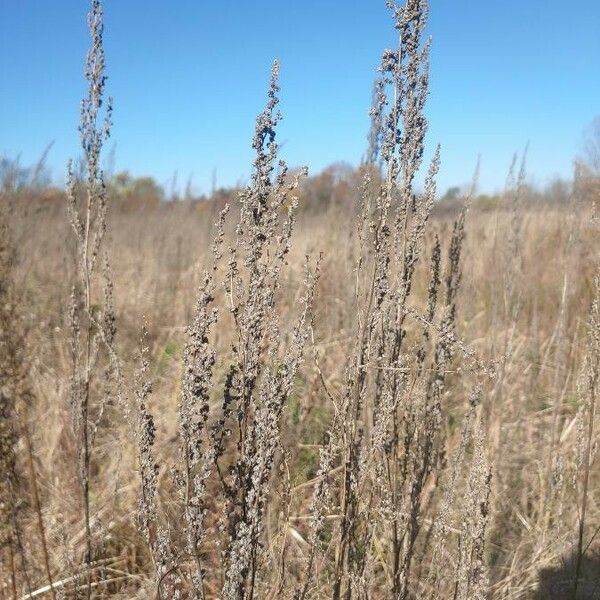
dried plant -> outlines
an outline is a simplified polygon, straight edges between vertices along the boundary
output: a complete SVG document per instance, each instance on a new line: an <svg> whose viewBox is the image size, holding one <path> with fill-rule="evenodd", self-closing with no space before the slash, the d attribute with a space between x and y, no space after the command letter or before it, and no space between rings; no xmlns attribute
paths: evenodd
<svg viewBox="0 0 600 600"><path fill-rule="evenodd" d="M429 42L420 45L429 7L426 2L409 1L402 7L389 3L400 38L399 49L384 51L372 123L381 125L382 179L373 199L372 172L365 173L359 227L361 253L357 266L357 307L359 316L355 350L346 369L347 382L336 412L344 417L333 422L320 469L331 470L336 445L340 447L343 477L340 483L339 526L336 534L331 596L336 598L366 597L376 592L399 598L413 597L416 582L412 574L414 562L428 562L418 543L433 496L433 487L443 463L442 398L446 376L457 345L455 330L457 296L461 278L461 251L464 238L466 207L461 212L453 227L446 270L444 303L439 302L441 279L441 247L438 239L433 248L428 300L424 315L418 315L410 302L415 272L423 252L426 228L435 198L435 179L440 160L438 148L429 167L423 193L414 192L414 179L421 166L427 124L423 112L428 91L428 64ZM322 524L320 505L326 478L320 478L313 501L314 519L312 541ZM406 319L416 315L422 328L420 339L415 338ZM311 550L305 582L299 597L306 597L315 550ZM484 547L484 526L479 527L478 552Z"/></svg>
<svg viewBox="0 0 600 600"><path fill-rule="evenodd" d="M92 510L90 496L93 435L102 416L106 398L98 397L94 380L100 367L101 349L111 345L115 334L111 304L105 304L98 313L97 284L98 260L106 230L107 194L100 163L102 147L110 132L112 107L110 99L102 121L103 98L106 81L103 42L103 14L100 0L92 0L88 17L91 46L87 54L85 73L88 84L88 92L81 104L79 129L83 154L84 182L77 181L69 164L67 180L68 213L75 240L77 279L72 288L69 321L72 368L70 400L75 435L77 442L85 531L84 563L89 567L93 559L93 535L91 523ZM105 264L106 281L105 298L110 299L111 292L107 258ZM86 597L91 597L91 578L88 570Z"/></svg>
<svg viewBox="0 0 600 600"><path fill-rule="evenodd" d="M236 454L229 468L231 474L222 479L224 496L229 500L225 506L224 523L230 540L224 553L225 565L225 579L222 593L224 598L252 598L258 585L257 578L266 569L263 547L264 521L270 498L269 488L276 455L280 448L280 422L282 412L289 397L300 362L307 333L307 317L314 291L314 281L306 280L307 292L303 302L304 309L291 334L290 344L282 348L280 324L276 304L281 271L289 251L297 199L293 194L304 171L290 178L284 161L277 162L278 145L275 140L275 128L281 118L277 110L279 88L277 82L279 66L274 62L266 109L257 118L253 145L256 155L250 184L240 195L240 219L236 232L236 245L231 247L226 280L226 289L235 325L236 339L233 349L234 361L229 368L224 393L223 416L233 421L234 425L223 424L235 436ZM218 455L225 451L223 436L218 432ZM281 223L281 211L286 211L285 218ZM216 456L217 465L222 457Z"/></svg>
<svg viewBox="0 0 600 600"><path fill-rule="evenodd" d="M475 185L460 203L435 202L440 149L424 164L429 84L428 0L388 2L399 45L383 54L374 88L367 154L358 169L332 169L305 182L306 169L291 171L279 157L279 65L274 62L265 107L255 122L252 175L242 190L214 192L210 200L140 204L106 183L99 163L111 124L111 103L104 104L105 74L101 0L91 0L88 23L92 40L85 71L89 89L81 108L82 171L78 176L70 166L66 192L72 237L65 243L53 195L9 182L1 197L15 207L0 234L0 597L118 598L340 600L594 597L598 547L597 403L599 340L598 236L587 202L595 190L593 172L580 165L570 201L543 202L526 182L525 161L513 163L504 196L478 198ZM67 353L64 346L60 314L70 293ZM74 280L63 277L65 246L74 252ZM65 428L64 391L69 390L72 429ZM107 230L116 249L109 264ZM303 360L309 339L314 360ZM26 336L25 322L40 322ZM13 259L17 248L27 268Z"/></svg>
<svg viewBox="0 0 600 600"><path fill-rule="evenodd" d="M427 15L427 3L414 1L400 8L390 3L400 40L399 49L384 51L374 118L383 124L381 153L383 166L382 183L371 207L363 203L361 228L367 254L358 262L359 276L365 283L357 292L359 319L356 350L347 370L347 382L341 410L345 416L339 436L343 441L344 476L340 502L341 513L332 598L367 595L380 561L373 556L375 542L384 545L389 576L387 593L400 598L409 597L411 567L422 522L423 505L428 502L428 486L440 453L441 397L445 375L452 353L452 339L463 225L462 216L455 227L446 282L446 305L443 310L438 342L431 341L427 325L416 354L417 362L412 364L405 325L415 270L422 251L425 230L435 196L435 178L439 165L439 149L435 154L428 171L423 194L414 193L413 183L422 161L426 123L423 111L428 90L428 42L420 46ZM435 245L428 305L428 323L434 319L440 282L440 249ZM367 203L369 181L365 181L365 194Z"/></svg>
<svg viewBox="0 0 600 600"><path fill-rule="evenodd" d="M221 546L223 556L223 598L251 598L260 585L259 576L265 573L264 537L265 515L272 498L271 481L277 454L282 452L280 433L282 412L290 395L301 360L308 329L308 317L315 290L316 276L307 270L301 313L291 332L289 344L282 344L276 306L282 268L289 250L297 199L292 195L304 171L290 179L285 163L278 161L274 130L281 116L276 112L278 64L274 63L266 110L258 116L253 144L256 154L252 181L240 195L240 219L236 229L236 243L229 250L225 289L235 326L235 342L232 348L233 360L227 369L220 410L211 396L217 356L211 342L212 330L219 321L219 314L213 306L219 264L221 259L227 206L221 213L213 246L213 265L204 272L183 358L183 376L179 406L179 432L182 462L175 479L182 498L185 548L177 550L168 540L157 513L157 465L153 453L155 428L147 407L148 383L142 382L149 365L144 350L136 403L138 415L137 439L142 479L141 520L157 569L157 583L174 593L191 587L192 598L205 598L206 546ZM221 499L212 504L212 527L207 526L208 488L217 479ZM189 572L191 586L185 584L180 573ZM215 530L215 518L221 519L221 525ZM215 514L215 508L223 512L220 517Z"/></svg>

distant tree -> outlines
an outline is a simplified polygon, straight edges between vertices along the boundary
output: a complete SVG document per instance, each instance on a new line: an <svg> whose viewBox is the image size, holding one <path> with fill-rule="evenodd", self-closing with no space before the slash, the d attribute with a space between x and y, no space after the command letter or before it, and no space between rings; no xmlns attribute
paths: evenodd
<svg viewBox="0 0 600 600"><path fill-rule="evenodd" d="M126 199L163 199L164 192L161 186L150 176L134 177L127 171L123 171L116 174L111 181L111 186L116 194L120 197Z"/></svg>
<svg viewBox="0 0 600 600"><path fill-rule="evenodd" d="M571 183L557 177L545 188L543 195L544 199L554 203L562 203L567 201L570 196L572 187Z"/></svg>
<svg viewBox="0 0 600 600"><path fill-rule="evenodd" d="M305 181L302 187L304 209L320 211L332 206L354 205L355 198L353 194L358 187L358 173L352 166L346 163L341 162L332 164L316 175Z"/></svg>
<svg viewBox="0 0 600 600"><path fill-rule="evenodd" d="M145 196L162 198L163 194L163 190L152 177L146 176L134 179L131 191L132 194L136 196Z"/></svg>
<svg viewBox="0 0 600 600"><path fill-rule="evenodd" d="M444 195L441 199L443 201L453 201L459 199L459 198L461 194L461 188L458 186L452 186L450 187L449 187Z"/></svg>
<svg viewBox="0 0 600 600"><path fill-rule="evenodd" d="M112 179L111 183L113 187L117 190L122 191L130 185L132 178L128 171L123 171L116 174Z"/></svg>

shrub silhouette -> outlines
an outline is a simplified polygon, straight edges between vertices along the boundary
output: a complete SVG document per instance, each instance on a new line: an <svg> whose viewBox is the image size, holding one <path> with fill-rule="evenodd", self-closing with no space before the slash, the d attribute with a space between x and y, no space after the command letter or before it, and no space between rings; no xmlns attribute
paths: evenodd
<svg viewBox="0 0 600 600"><path fill-rule="evenodd" d="M574 582L576 563L576 555L571 555L558 566L542 569L539 573L539 579L538 590L535 597L536 600L574 600ZM600 553L596 553L583 557L581 573L575 600L596 600L600 598Z"/></svg>

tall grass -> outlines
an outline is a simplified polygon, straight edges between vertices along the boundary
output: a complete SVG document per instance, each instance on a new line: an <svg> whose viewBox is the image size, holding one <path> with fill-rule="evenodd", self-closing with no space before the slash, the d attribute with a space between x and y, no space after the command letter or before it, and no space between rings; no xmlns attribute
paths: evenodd
<svg viewBox="0 0 600 600"><path fill-rule="evenodd" d="M436 176L442 157L438 148L430 164L422 166L427 128L425 109L429 86L426 0L389 4L399 46L384 51L374 88L369 151L352 178L329 190L326 210L304 168L293 173L279 157L279 65L274 63L264 111L256 119L251 180L226 206L219 200L128 205L111 196L100 167L102 148L110 129L111 102L104 103L105 74L101 2L92 0L88 21L91 39L85 72L89 87L82 105L80 130L85 169L82 179L69 172L66 194L47 198L34 189L3 189L2 206L6 234L0 238L0 598L314 598L351 599L594 598L598 591L597 406L600 340L597 226L591 217L595 188L590 174L580 169L572 197L563 203L528 202L524 159L517 175L513 165L504 196L494 204L478 202L474 191L448 210L436 205ZM414 182L422 170L425 183L421 191Z"/></svg>

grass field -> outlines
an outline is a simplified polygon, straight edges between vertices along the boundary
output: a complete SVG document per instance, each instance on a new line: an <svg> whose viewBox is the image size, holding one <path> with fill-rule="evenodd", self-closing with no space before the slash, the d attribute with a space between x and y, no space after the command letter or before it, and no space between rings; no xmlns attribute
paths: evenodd
<svg viewBox="0 0 600 600"><path fill-rule="evenodd" d="M425 138L423 109L427 92L427 57L422 41L427 1L410 0L392 16L402 35L398 52L385 51L374 102L371 160L337 178L309 177L278 162L276 64L264 114L256 120L254 175L245 189L223 191L208 199L171 202L144 196L133 202L105 181L99 166L103 141L104 81L100 2L91 3L92 50L88 58L89 93L82 109L83 177L70 176L67 191L27 185L1 193L0 301L0 598L372 598L531 599L600 597L600 481L597 456L600 359L600 241L595 213L598 180L582 166L564 195L535 192L526 184L525 171L509 176L505 192L490 199L471 192L442 202L435 188L436 163L420 165ZM430 169L422 188L414 183L416 172Z"/></svg>

